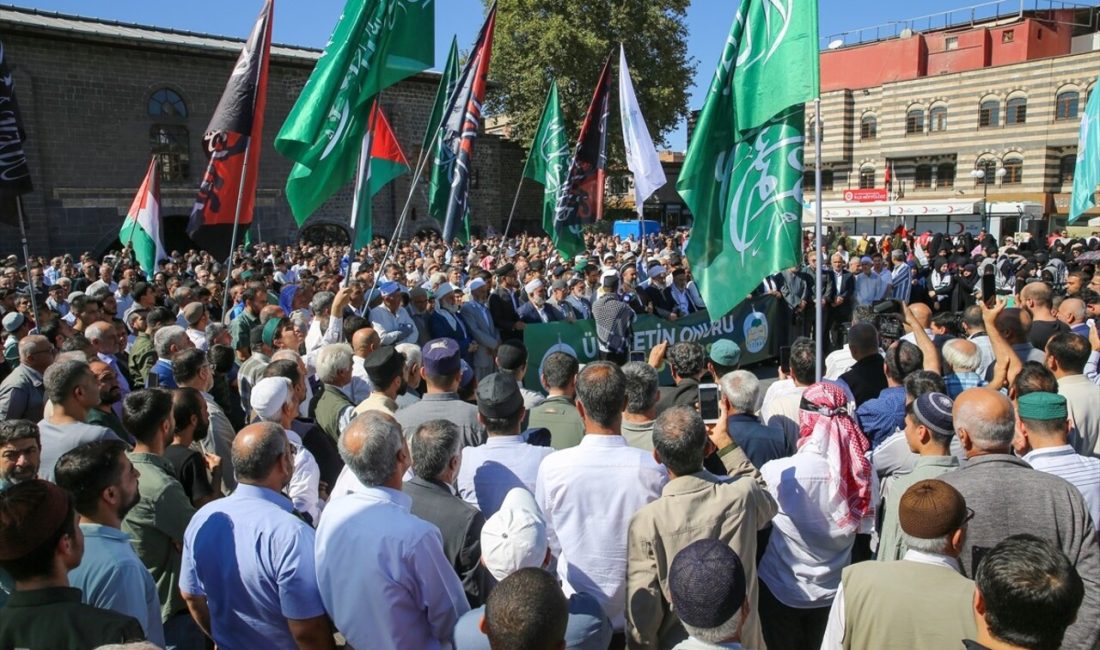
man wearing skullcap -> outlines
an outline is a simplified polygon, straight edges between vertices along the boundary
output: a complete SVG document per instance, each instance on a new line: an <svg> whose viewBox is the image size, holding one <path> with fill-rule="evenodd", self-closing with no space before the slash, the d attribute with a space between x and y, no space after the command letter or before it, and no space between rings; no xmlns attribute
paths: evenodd
<svg viewBox="0 0 1100 650"><path fill-rule="evenodd" d="M529 300L521 306L517 313L520 319L529 324L555 322L565 320L564 315L555 307L547 302L548 291L543 281L539 278L535 278L526 284L524 288Z"/></svg>
<svg viewBox="0 0 1100 650"><path fill-rule="evenodd" d="M353 413L357 416L367 411L376 410L392 415L397 411L396 396L407 388L405 376L405 357L392 346L382 346L369 354L361 363L374 388L369 396L357 405Z"/></svg>
<svg viewBox="0 0 1100 650"><path fill-rule="evenodd" d="M132 617L82 604L80 590L69 586L68 572L78 566L82 560L84 545L72 499L66 491L47 481L33 480L14 486L0 494L0 566L15 579L15 591L0 613L0 648L92 648L105 644L139 641L145 638L140 623Z"/></svg>
<svg viewBox="0 0 1100 650"><path fill-rule="evenodd" d="M294 459L294 466L291 480L283 489L298 512L308 515L313 524L318 521L323 504L319 495L320 469L312 453L306 449L300 436L291 427L298 413L299 399L289 378L281 377L265 377L258 382L253 390L253 409L259 420L278 424L283 427Z"/></svg>
<svg viewBox="0 0 1100 650"><path fill-rule="evenodd" d="M1012 404L1007 397L989 388L975 388L964 391L954 403L953 424L968 460L960 469L942 475L941 479L958 489L976 515L968 527L968 540L960 557L964 574L973 577L982 554L1007 537L1019 533L1035 534L1053 541L1074 564L1085 584L1084 600L1075 623L1067 629L1064 648L1093 648L1100 637L1100 546L1095 525L1088 513L1088 506L1078 490L1063 479L1032 469L1026 462L1012 454L1012 442L1015 432L1015 418Z"/></svg>
<svg viewBox="0 0 1100 650"><path fill-rule="evenodd" d="M1014 452L1034 469L1061 477L1075 486L1081 493L1088 506L1094 525L1100 522L1100 458L1079 455L1069 443L1069 426L1067 400L1063 395L1046 392L1035 392L1020 396L1017 400L1016 434L1013 442Z"/></svg>
<svg viewBox="0 0 1100 650"><path fill-rule="evenodd" d="M940 480L930 479L913 483L898 500L901 535L908 550L901 560L885 562L860 562L845 568L831 610L822 646L822 650L902 647L914 650L937 650L954 647L963 639L971 637L977 632L969 606L973 599L974 583L960 573L958 556L966 542L966 530L971 514L962 495L954 488Z"/></svg>
<svg viewBox="0 0 1100 650"><path fill-rule="evenodd" d="M903 559L907 550L899 521L899 503L901 497L909 487L922 480L936 478L959 467L959 459L949 450L954 437L952 413L953 401L943 393L924 393L906 406L904 435L910 451L918 455L912 472L898 476L886 484L883 494L884 511L881 515L877 559L886 561Z"/></svg>
<svg viewBox="0 0 1100 650"><path fill-rule="evenodd" d="M751 612L745 568L739 555L726 544L712 539L700 539L683 548L671 561L669 572L669 597L689 637L675 646L673 650L704 650L722 648L740 650L744 623Z"/></svg>

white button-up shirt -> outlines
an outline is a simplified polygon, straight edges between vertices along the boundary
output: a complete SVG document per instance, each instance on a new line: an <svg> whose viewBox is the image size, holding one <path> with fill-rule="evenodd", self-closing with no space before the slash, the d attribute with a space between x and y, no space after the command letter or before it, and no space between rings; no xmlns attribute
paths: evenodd
<svg viewBox="0 0 1100 650"><path fill-rule="evenodd" d="M650 453L628 446L623 436L586 434L578 446L553 452L541 464L536 486L536 499L546 518L551 549L558 558L558 574L567 597L577 592L590 594L599 601L616 631L625 627L627 555L627 534L630 520L641 507L658 498L668 478L665 469L654 461Z"/></svg>
<svg viewBox="0 0 1100 650"><path fill-rule="evenodd" d="M444 553L441 535L438 527L410 514L411 498L401 492L383 487L367 487L355 480L352 492L333 502L326 508L316 534L316 569L322 600L334 624L352 647L373 650L432 650L450 647L454 627L459 617L470 610L461 582Z"/></svg>
<svg viewBox="0 0 1100 650"><path fill-rule="evenodd" d="M505 496L512 488L522 487L534 494L540 465L545 458L553 452L553 448L529 445L518 435L489 436L484 445L462 449L462 461L457 481L459 496L479 509L486 518L498 511Z"/></svg>
<svg viewBox="0 0 1100 650"><path fill-rule="evenodd" d="M352 360L352 381L346 392L349 399L353 404L357 406L371 395L373 388L371 381L364 366L365 359L357 355L353 355Z"/></svg>
<svg viewBox="0 0 1100 650"><path fill-rule="evenodd" d="M1100 527L1100 458L1079 455L1073 447L1069 444L1060 446L1038 449L1034 449L1022 457L1034 469L1060 477L1072 484L1080 491L1088 507L1094 526Z"/></svg>
<svg viewBox="0 0 1100 650"><path fill-rule="evenodd" d="M804 447L793 456L768 462L759 470L770 492L779 504L779 511L772 522L773 529L765 552L758 566L758 576L778 600L788 607L801 608L822 607L830 605L841 578L841 570L849 564L851 549L855 539L855 531L845 532L834 523L829 514L833 509L834 492L830 486L828 460L808 447Z"/></svg>
<svg viewBox="0 0 1100 650"><path fill-rule="evenodd" d="M302 440L298 433L290 429L284 429L289 441L294 448L295 465L291 480L286 489L287 496L292 500L295 511L310 514L314 523L318 521L323 504L320 500L319 495L320 471L319 466L311 452L306 449Z"/></svg>
<svg viewBox="0 0 1100 650"><path fill-rule="evenodd" d="M396 313L390 312L383 304L371 309L369 317L373 327L380 337L382 345L397 345L401 343L417 343L419 335L418 328L405 307L399 307Z"/></svg>

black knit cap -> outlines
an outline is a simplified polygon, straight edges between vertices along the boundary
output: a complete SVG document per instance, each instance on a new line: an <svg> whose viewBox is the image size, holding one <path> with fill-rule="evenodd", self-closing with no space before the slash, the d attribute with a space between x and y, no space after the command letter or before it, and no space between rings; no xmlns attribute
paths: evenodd
<svg viewBox="0 0 1100 650"><path fill-rule="evenodd" d="M669 589L673 607L682 622L695 628L708 629L716 628L732 618L741 607L746 596L746 578L741 559L728 545L714 539L704 539L695 542L682 549L674 558L669 569Z"/></svg>

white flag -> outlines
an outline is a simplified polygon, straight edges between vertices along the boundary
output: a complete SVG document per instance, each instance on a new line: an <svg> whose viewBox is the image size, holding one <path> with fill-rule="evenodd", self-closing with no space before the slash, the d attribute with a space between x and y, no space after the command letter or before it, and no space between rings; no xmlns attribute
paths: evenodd
<svg viewBox="0 0 1100 650"><path fill-rule="evenodd" d="M628 167L634 176L636 205L639 215L643 214L643 202L667 182L657 152L644 121L635 94L625 56L625 49L620 45L620 70L619 75L620 109L627 163Z"/></svg>

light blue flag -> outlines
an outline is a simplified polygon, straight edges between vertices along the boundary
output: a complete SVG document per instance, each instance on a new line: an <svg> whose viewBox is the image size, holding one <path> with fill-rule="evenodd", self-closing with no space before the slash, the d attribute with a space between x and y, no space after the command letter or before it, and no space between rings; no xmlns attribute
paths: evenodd
<svg viewBox="0 0 1100 650"><path fill-rule="evenodd" d="M1100 93L1094 91L1090 96L1081 119L1077 154L1068 222L1072 224L1086 211L1095 205L1094 193L1100 181Z"/></svg>

